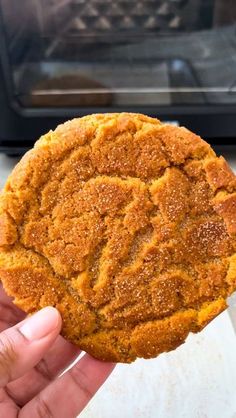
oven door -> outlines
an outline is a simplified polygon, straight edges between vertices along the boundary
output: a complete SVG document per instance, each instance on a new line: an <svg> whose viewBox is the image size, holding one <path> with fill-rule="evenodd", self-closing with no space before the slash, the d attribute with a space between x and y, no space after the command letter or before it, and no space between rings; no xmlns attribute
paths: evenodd
<svg viewBox="0 0 236 418"><path fill-rule="evenodd" d="M8 102L18 115L30 117L52 117L57 120L87 113L126 110L139 111L187 125L206 137L231 136L236 134L236 19L236 2L231 0L53 0L0 0L1 22L1 59Z"/></svg>

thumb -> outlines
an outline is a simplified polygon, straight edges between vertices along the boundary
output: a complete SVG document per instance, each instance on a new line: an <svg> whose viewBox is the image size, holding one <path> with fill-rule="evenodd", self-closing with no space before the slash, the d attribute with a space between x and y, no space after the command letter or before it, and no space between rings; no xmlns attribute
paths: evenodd
<svg viewBox="0 0 236 418"><path fill-rule="evenodd" d="M0 334L0 387L4 387L10 382L22 376L38 363L46 352L50 347L60 332L61 326L61 318L59 313L54 307L46 307L35 314L29 317L15 326L6 330Z"/></svg>

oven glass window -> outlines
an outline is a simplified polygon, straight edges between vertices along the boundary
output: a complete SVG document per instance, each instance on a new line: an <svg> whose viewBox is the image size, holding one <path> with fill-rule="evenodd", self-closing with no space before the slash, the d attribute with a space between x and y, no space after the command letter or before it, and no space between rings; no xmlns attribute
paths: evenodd
<svg viewBox="0 0 236 418"><path fill-rule="evenodd" d="M20 105L26 107L89 107L134 106L226 105L236 103L236 0L231 0L0 0L1 23L3 36L1 36L1 57L5 70L5 77L8 78L9 92Z"/></svg>

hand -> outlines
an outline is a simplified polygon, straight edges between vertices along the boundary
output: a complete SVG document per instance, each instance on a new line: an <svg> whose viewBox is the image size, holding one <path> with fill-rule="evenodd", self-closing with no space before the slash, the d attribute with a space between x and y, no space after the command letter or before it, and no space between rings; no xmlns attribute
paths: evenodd
<svg viewBox="0 0 236 418"><path fill-rule="evenodd" d="M76 358L80 352L78 348L66 341L59 335L61 328L61 316L55 308L47 307L25 320L25 314L15 306L0 285L0 418L43 418L74 418L79 414L106 379L114 368L113 364L100 362L87 354L68 371L63 376L58 377Z"/></svg>

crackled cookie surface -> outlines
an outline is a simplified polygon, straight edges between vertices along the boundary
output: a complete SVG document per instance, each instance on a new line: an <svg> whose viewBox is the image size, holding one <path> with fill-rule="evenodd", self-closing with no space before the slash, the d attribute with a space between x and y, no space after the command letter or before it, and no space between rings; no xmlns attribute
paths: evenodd
<svg viewBox="0 0 236 418"><path fill-rule="evenodd" d="M122 362L131 362L137 357L150 358L175 348L184 342L189 332L198 332L226 307L226 297L236 289L236 179L223 157L218 158L207 143L186 129L162 124L157 120L142 115L121 113L89 116L67 122L41 138L32 150L26 154L10 176L0 198L0 277L8 294L14 297L14 303L27 312L33 312L47 305L53 305L60 311L63 319L63 335L83 349L99 359Z"/></svg>

